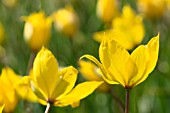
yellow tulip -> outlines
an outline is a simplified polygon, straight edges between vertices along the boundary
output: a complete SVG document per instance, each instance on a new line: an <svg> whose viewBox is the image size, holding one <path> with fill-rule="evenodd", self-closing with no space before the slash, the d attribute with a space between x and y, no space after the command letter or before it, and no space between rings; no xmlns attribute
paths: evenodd
<svg viewBox="0 0 170 113"><path fill-rule="evenodd" d="M118 15L118 10L116 0L98 0L97 4L96 11L98 17L105 22L111 22L113 18L117 15Z"/></svg>
<svg viewBox="0 0 170 113"><path fill-rule="evenodd" d="M148 18L153 19L157 18L161 18L164 14L166 10L166 0L137 0L137 3L138 9L142 14Z"/></svg>
<svg viewBox="0 0 170 113"><path fill-rule="evenodd" d="M94 34L94 39L99 42L101 42L104 36L105 35L110 38L116 41L122 45L124 47L129 50L133 49L135 46L139 44L143 40L145 32L144 33L144 29L143 20L141 16L135 14L135 13L131 8L130 6L124 6L122 11L122 15L120 17L116 17L112 22L112 28L109 30L101 31Z"/></svg>
<svg viewBox="0 0 170 113"><path fill-rule="evenodd" d="M14 73L12 69L8 68L4 68L2 71L2 73L0 77L0 90L1 88L0 93L0 105L1 105L5 104L4 111L7 112L12 112L15 108L18 102L17 95L15 91L15 88L16 84L20 78Z"/></svg>
<svg viewBox="0 0 170 113"><path fill-rule="evenodd" d="M79 62L80 68L79 70L82 75L86 80L90 81L104 81L102 77L102 73L100 71L99 67L98 67L91 62L83 60L80 60ZM109 91L110 88L109 87L108 83L104 82L102 83L104 84L101 84L98 88L99 91L105 92Z"/></svg>
<svg viewBox="0 0 170 113"><path fill-rule="evenodd" d="M101 63L94 57L90 55L86 55L82 56L82 58L85 57L91 60L97 64L101 70L103 75L104 80L110 84L119 84L123 86L124 88L128 89L132 88L137 85L144 81L153 70L155 67L158 59L159 47L159 35L156 36L149 41L147 45L141 45L136 48L131 54L127 53L129 52L117 42L108 38L109 37L105 37L102 42L99 49L99 55Z"/></svg>
<svg viewBox="0 0 170 113"><path fill-rule="evenodd" d="M79 20L78 16L74 10L71 6L67 6L64 8L60 9L53 14L54 24L56 29L60 32L64 33L66 35L71 37L77 32L79 24Z"/></svg>
<svg viewBox="0 0 170 113"><path fill-rule="evenodd" d="M44 12L37 12L39 13L34 13L27 17L25 17L21 18L25 21L24 32L24 38L25 40L33 51L39 51L43 45L44 46L47 45L49 41L51 32L51 25L52 19L49 17L45 17L45 16Z"/></svg>
<svg viewBox="0 0 170 113"><path fill-rule="evenodd" d="M34 76L31 82L31 85L32 89L38 98L38 100L41 104L49 106L47 105L51 104L55 106L64 106L71 105L74 107L78 105L79 105L79 101L87 96L93 92L102 82L93 81L91 82L85 82L78 85L74 88L73 88L75 84L77 77L77 71L74 67L70 66L59 71L58 67L58 63L53 54L47 49L43 47L37 55L34 61L33 66L33 76Z"/></svg>

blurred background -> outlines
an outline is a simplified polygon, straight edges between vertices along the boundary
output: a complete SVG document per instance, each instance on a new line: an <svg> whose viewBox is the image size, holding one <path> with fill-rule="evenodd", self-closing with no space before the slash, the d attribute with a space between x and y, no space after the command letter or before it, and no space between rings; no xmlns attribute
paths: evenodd
<svg viewBox="0 0 170 113"><path fill-rule="evenodd" d="M85 65L86 69L89 64L84 64L79 62L80 57L85 54L89 54L99 58L98 54L98 50L100 43L98 39L102 36L100 33L109 29L118 29L119 33L124 33L125 38L133 37L132 47L128 48L129 52L131 53L135 47L141 44L146 44L154 36L160 33L160 46L159 59L155 69L144 82L135 87L131 90L130 113L170 113L170 34L170 0L1 0L0 3L0 69L6 66L10 67L18 74L23 76L28 74L30 63L30 59L39 51L40 47L35 46L31 43L37 44L41 42L40 40L47 39L48 41L42 44L50 49L57 59L61 67L72 65L81 71L78 77L77 84L87 80L93 80L92 78L84 77L86 73L80 70ZM104 90L99 89L89 96L81 101L80 106L76 108L71 108L70 106L61 108L59 107L53 107L50 109L50 113L122 113L123 103L124 105L125 92L123 87L119 85L115 85L109 86L108 84L104 86ZM26 105L24 100L20 100L17 105L13 113L43 113L46 107L37 103L27 102ZM44 28L46 25L43 20L36 20L37 17L34 15L33 19L29 16L39 12L43 13L43 17L49 18L49 24L48 28ZM134 14L123 10L126 5L130 7ZM141 28L137 27L132 31L127 31L135 26L134 23L138 23ZM121 20L120 17L125 19L127 14L128 21ZM35 38L39 37L34 43L32 38ZM120 19L116 25L115 19ZM112 36L119 37L118 33ZM131 23L128 19L134 19ZM34 32L38 32L40 33L35 35ZM121 31L122 29L126 29L126 31ZM126 23L130 23L127 27ZM137 21L139 17L140 22ZM34 24L36 30L34 31ZM118 25L122 22L122 25ZM43 29L42 31L38 29Z"/></svg>

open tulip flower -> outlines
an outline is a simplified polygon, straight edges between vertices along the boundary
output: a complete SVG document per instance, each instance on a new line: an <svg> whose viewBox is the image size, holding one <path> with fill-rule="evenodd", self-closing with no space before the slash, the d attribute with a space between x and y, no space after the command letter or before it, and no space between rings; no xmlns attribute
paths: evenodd
<svg viewBox="0 0 170 113"><path fill-rule="evenodd" d="M102 82L93 81L91 82L85 82L78 85L74 88L73 88L75 84L77 77L78 72L74 67L70 66L65 68L60 71L59 70L57 61L52 53L47 49L43 47L37 55L34 61L33 66L33 78L31 82L31 85L32 89L38 98L38 100L41 104L46 105L47 105L47 107L52 104L52 105L57 106L63 106L72 105L72 107L76 107L79 103L79 101L87 96L93 92Z"/></svg>
<svg viewBox="0 0 170 113"><path fill-rule="evenodd" d="M147 45L141 45L136 48L130 55L127 50L124 48L117 42L107 37L104 37L99 49L99 55L101 63L94 57L90 55L85 55L81 57L81 58L85 57L96 63L102 71L104 80L110 84L121 84L124 88L129 89L130 89L144 81L153 70L155 67L158 59L159 45L159 33L157 36L152 38L148 43Z"/></svg>

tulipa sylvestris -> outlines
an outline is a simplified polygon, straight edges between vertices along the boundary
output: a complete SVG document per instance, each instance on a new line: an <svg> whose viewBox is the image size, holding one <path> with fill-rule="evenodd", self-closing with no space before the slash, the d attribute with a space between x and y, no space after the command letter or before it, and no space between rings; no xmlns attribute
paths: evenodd
<svg viewBox="0 0 170 113"><path fill-rule="evenodd" d="M68 5L64 8L60 9L53 13L52 18L53 16L54 25L57 31L64 33L66 36L73 37L76 33L78 31L79 25L79 18L77 14L74 10L72 6Z"/></svg>
<svg viewBox="0 0 170 113"><path fill-rule="evenodd" d="M53 54L47 49L43 47L42 48L37 55L33 64L33 78L31 82L31 85L32 89L38 98L38 100L41 104L49 106L51 104L55 106L59 106L61 107L69 105L72 105L72 107L75 107L79 105L79 101L92 93L102 82L93 81L91 82L86 82L79 84L74 88L73 88L75 84L77 77L78 72L74 67L70 66L65 68L60 71L59 71L58 67L58 63Z"/></svg>
<svg viewBox="0 0 170 113"><path fill-rule="evenodd" d="M101 63L94 57L90 55L85 55L80 58L82 58L86 57L98 65L103 75L104 80L110 84L119 84L123 86L124 88L129 89L130 89L144 81L153 70L155 67L158 59L159 47L159 33L157 36L152 38L148 43L147 45L141 45L136 48L130 55L127 50L124 48L117 42L107 37L104 38L100 46L99 51L99 55Z"/></svg>
<svg viewBox="0 0 170 113"><path fill-rule="evenodd" d="M47 45L50 39L51 31L51 25L52 21L51 17L46 17L44 13L45 12L39 12L37 13L33 13L26 17L27 16L22 17L21 19L25 21L24 32L24 38L25 40L33 51L39 51L42 47L43 46Z"/></svg>

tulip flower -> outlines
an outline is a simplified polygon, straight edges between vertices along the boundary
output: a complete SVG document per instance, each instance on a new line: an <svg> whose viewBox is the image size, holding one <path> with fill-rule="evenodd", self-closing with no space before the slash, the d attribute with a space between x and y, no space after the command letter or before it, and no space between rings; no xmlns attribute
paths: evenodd
<svg viewBox="0 0 170 113"><path fill-rule="evenodd" d="M97 3L96 8L96 12L98 17L105 22L111 22L114 17L118 15L118 11L117 4L116 0L98 0Z"/></svg>
<svg viewBox="0 0 170 113"><path fill-rule="evenodd" d="M153 70L155 67L158 59L159 45L159 35L156 36L149 41L147 45L141 45L136 48L131 54L127 53L129 52L117 42L107 37L104 38L100 46L99 51L99 55L101 63L94 57L90 55L86 55L82 56L82 58L85 57L96 63L101 70L104 79L107 83L112 84L119 84L123 86L124 88L129 89L130 89L144 81Z"/></svg>
<svg viewBox="0 0 170 113"><path fill-rule="evenodd" d="M132 10L130 6L124 6L122 10L122 15L120 17L116 17L112 22L112 28L108 30L101 31L94 34L94 39L99 42L101 42L104 36L105 35L110 38L116 41L122 45L124 47L129 50L133 49L135 46L139 44L143 40L145 32L144 31L143 19L142 18L140 15L136 15L134 11Z"/></svg>
<svg viewBox="0 0 170 113"><path fill-rule="evenodd" d="M104 81L102 77L102 74L99 68L100 67L98 67L91 62L83 60L80 60L79 63L80 68L79 70L82 75L86 80L91 81ZM103 83L103 84L98 87L98 90L104 92L108 92L110 89L110 87L108 83L104 82Z"/></svg>
<svg viewBox="0 0 170 113"><path fill-rule="evenodd" d="M38 51L42 48L40 47L47 45L50 39L51 30L51 26L52 20L50 17L45 17L45 16L44 12L37 12L39 13L34 13L27 17L23 17L21 18L25 21L24 32L24 38L25 40L33 51Z"/></svg>
<svg viewBox="0 0 170 113"><path fill-rule="evenodd" d="M14 111L15 108L18 102L17 94L16 93L15 88L16 84L20 78L18 78L20 77L16 75L12 69L8 68L3 68L2 71L2 73L0 77L0 90L1 88L0 93L0 105L4 105L5 103L4 111L6 112L10 112Z"/></svg>
<svg viewBox="0 0 170 113"><path fill-rule="evenodd" d="M74 107L79 105L79 101L87 96L93 92L102 82L93 81L91 82L85 82L78 85L74 88L73 88L75 84L77 77L77 71L74 67L70 66L65 68L60 71L59 72L58 66L59 68L58 63L53 54L47 49L43 47L37 55L34 61L33 66L33 78L31 82L31 85L32 89L38 98L38 101L42 104L47 106L46 112L48 112L49 106L51 105L63 107L64 106L71 105Z"/></svg>
<svg viewBox="0 0 170 113"><path fill-rule="evenodd" d="M150 19L152 19L161 18L164 14L166 10L166 0L137 0L137 4L139 12L140 12L146 17Z"/></svg>
<svg viewBox="0 0 170 113"><path fill-rule="evenodd" d="M65 6L67 7L57 10L59 11L54 12L53 16L52 14L53 18L55 27L57 30L58 31L63 33L67 36L71 37L77 32L79 24L79 20L78 16L74 10L71 6Z"/></svg>
<svg viewBox="0 0 170 113"><path fill-rule="evenodd" d="M85 57L97 64L101 71L103 76L102 76L105 81L109 84L119 84L123 86L126 90L125 110L125 113L128 113L129 111L130 90L132 88L144 81L148 76L154 69L156 65L158 59L159 47L159 33L157 36L152 38L148 43L147 45L141 45L136 48L130 55L127 50L117 42L107 37L104 38L100 46L99 51L99 55L101 63L94 57L90 55L85 55L81 57L81 58Z"/></svg>

